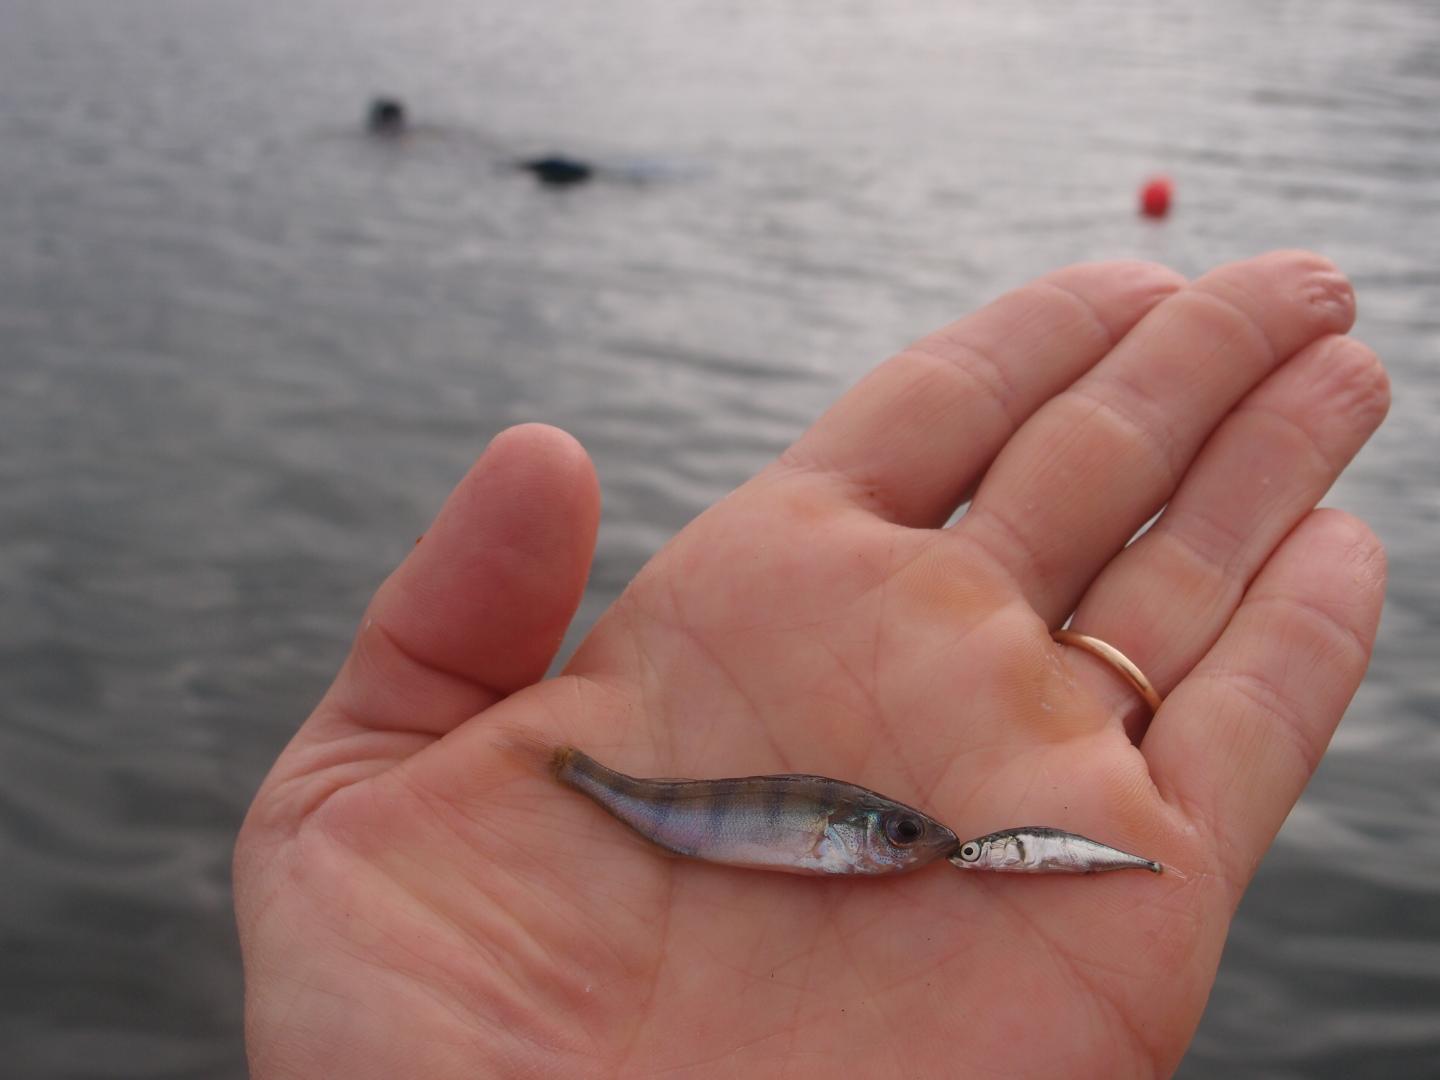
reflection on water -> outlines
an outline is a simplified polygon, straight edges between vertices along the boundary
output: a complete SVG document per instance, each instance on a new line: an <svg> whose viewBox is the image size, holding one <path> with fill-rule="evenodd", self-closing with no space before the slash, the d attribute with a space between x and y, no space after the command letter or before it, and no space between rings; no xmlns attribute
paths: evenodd
<svg viewBox="0 0 1440 1080"><path fill-rule="evenodd" d="M765 461L850 380L899 344L1035 273L1075 259L1128 254L1162 259L1189 273L1269 246L1310 245L1336 258L1358 282L1364 335L1389 361L1397 388L1391 421L1333 496L1373 521L1390 546L1394 584L1375 667L1320 774L1246 900L1185 1076L1398 1076L1430 1070L1440 1049L1439 673L1433 661L1440 577L1429 572L1440 494L1433 465L1440 404L1435 238L1440 220L1440 9L1420 3L1176 7L805 3L762 9L696 1L542 5L316 0L306 5L0 1L0 659L1 1041L17 1076L240 1076L239 987L228 905L228 841L263 770L335 669L360 606L492 432L535 417L572 429L596 455L607 501L599 558L578 634L674 529ZM616 164L620 175L570 192L544 191L508 163L558 147ZM378 91L402 93L423 125L411 137L376 142L351 133ZM1133 216L1133 185L1156 167L1178 176L1177 214L1160 227Z"/></svg>

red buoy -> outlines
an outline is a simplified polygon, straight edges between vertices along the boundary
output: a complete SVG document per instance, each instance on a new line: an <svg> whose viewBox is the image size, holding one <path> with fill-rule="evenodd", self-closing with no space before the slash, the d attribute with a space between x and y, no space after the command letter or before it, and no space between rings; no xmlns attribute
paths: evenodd
<svg viewBox="0 0 1440 1080"><path fill-rule="evenodd" d="M1163 218L1169 213L1173 189L1173 184L1169 177L1157 176L1149 179L1142 187L1140 193L1140 210L1143 215L1152 218Z"/></svg>

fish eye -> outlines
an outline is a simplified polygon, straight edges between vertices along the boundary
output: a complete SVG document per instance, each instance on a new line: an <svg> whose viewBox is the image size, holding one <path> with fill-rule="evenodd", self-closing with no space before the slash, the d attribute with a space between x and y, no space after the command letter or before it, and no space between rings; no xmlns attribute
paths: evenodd
<svg viewBox="0 0 1440 1080"><path fill-rule="evenodd" d="M980 845L974 841L970 841L961 846L959 853L961 860L968 862L974 862L979 858L981 851Z"/></svg>
<svg viewBox="0 0 1440 1080"><path fill-rule="evenodd" d="M898 815L888 818L885 824L886 837L897 846L906 847L915 843L924 834L924 826L918 819L911 815Z"/></svg>

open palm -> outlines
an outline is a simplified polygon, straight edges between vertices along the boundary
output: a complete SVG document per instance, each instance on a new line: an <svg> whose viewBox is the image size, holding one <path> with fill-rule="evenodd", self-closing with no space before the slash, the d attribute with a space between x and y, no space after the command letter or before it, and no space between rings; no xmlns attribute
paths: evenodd
<svg viewBox="0 0 1440 1080"><path fill-rule="evenodd" d="M1188 286L1157 266L1108 264L1069 268L1007 296L880 366L772 466L701 516L649 563L556 679L540 679L576 606L592 552L599 497L584 451L553 428L516 428L493 443L413 554L378 593L343 671L258 794L237 849L235 889L247 970L247 1033L255 1076L1148 1076L1170 1072L1202 1013L1235 903L1320 756L1367 664L1384 584L1380 545L1359 521L1313 506L1385 414L1386 380L1373 354L1343 335L1354 315L1348 284L1322 259L1288 252L1225 267ZM706 777L806 771L849 780L924 809L964 837L1028 823L1062 827L1162 861L1176 872L1075 878L961 874L943 864L889 879L795 878L668 858L545 774L529 746L568 742L629 774ZM1050 638L1073 611L1075 626L1126 651L1167 697L1153 721L1114 671ZM1166 511L1138 542L1125 544L1163 506Z"/></svg>

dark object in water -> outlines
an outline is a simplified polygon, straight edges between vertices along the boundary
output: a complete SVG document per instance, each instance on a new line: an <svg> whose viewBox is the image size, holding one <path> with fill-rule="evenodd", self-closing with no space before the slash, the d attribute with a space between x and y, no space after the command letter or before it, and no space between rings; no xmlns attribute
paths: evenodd
<svg viewBox="0 0 1440 1080"><path fill-rule="evenodd" d="M586 162L555 155L526 160L518 163L520 168L530 172L541 182L549 185L562 186L576 184L590 179L593 175L594 168Z"/></svg>
<svg viewBox="0 0 1440 1080"><path fill-rule="evenodd" d="M379 97L372 100L368 111L367 126L372 133L390 135L397 134L403 131L407 124L406 108L402 102L395 98Z"/></svg>

